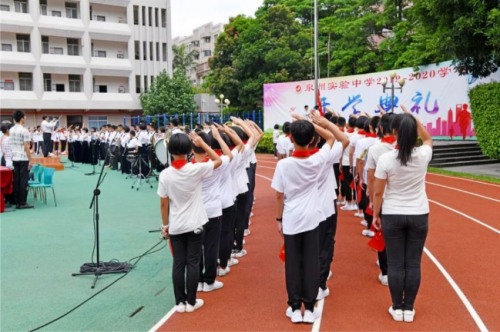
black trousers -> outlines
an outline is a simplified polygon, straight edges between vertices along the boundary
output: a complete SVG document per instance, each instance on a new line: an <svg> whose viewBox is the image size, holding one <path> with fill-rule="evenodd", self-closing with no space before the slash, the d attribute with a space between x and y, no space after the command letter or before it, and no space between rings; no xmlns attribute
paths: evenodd
<svg viewBox="0 0 500 332"><path fill-rule="evenodd" d="M367 186L366 184L362 184L362 190L358 191L358 195L361 195L361 199L359 203L359 209L363 210L364 218L367 222L367 229L370 229L373 221L373 216L370 215L366 212L369 205L370 201L367 195L366 194Z"/></svg>
<svg viewBox="0 0 500 332"><path fill-rule="evenodd" d="M428 232L428 214L423 215L383 215L382 220L382 229L386 245L388 264L388 278L390 291L394 309L411 310L414 308L414 304L419 288L421 280L421 261L423 250Z"/></svg>
<svg viewBox="0 0 500 332"><path fill-rule="evenodd" d="M342 196L345 196L342 184L341 183L339 178L340 176L340 165L341 164L337 163L333 165L336 182L337 188L335 191L337 196L338 196L340 192Z"/></svg>
<svg viewBox="0 0 500 332"><path fill-rule="evenodd" d="M236 245L235 250L240 251L243 249L243 245L244 231L248 225L248 220L245 220L246 215L247 197L248 197L247 192L237 195L236 205L235 218L235 237Z"/></svg>
<svg viewBox="0 0 500 332"><path fill-rule="evenodd" d="M274 156L277 157L277 143L272 144L274 145Z"/></svg>
<svg viewBox="0 0 500 332"><path fill-rule="evenodd" d="M221 218L221 228L219 248L219 263L220 267L225 269L227 267L233 245L234 239L234 218L235 204L229 207L222 210L223 214Z"/></svg>
<svg viewBox="0 0 500 332"><path fill-rule="evenodd" d="M44 157L48 157L49 153L51 150L52 143L51 136L52 136L51 133L43 133L43 147L42 145L43 155Z"/></svg>
<svg viewBox="0 0 500 332"><path fill-rule="evenodd" d="M250 214L251 214L253 203L254 198L255 182L256 164L249 163L251 167L247 168L247 175L249 179L248 187L249 189L247 192L246 200L245 219L245 229L248 229L249 225Z"/></svg>
<svg viewBox="0 0 500 332"><path fill-rule="evenodd" d="M35 154L38 154L39 152L39 148L40 150L41 145L39 141L35 141L34 144L34 150Z"/></svg>
<svg viewBox="0 0 500 332"><path fill-rule="evenodd" d="M202 258L200 260L200 269L199 282L204 282L210 285L214 283L217 275L217 262L219 250L220 237L221 231L221 217L214 218L210 218L207 224L204 225L204 233Z"/></svg>
<svg viewBox="0 0 500 332"><path fill-rule="evenodd" d="M175 235L170 235L170 239L174 258L172 273L174 293L176 302L176 305L186 302L195 306L200 266L200 261L202 253L203 237L204 236L203 232L196 234L192 232Z"/></svg>
<svg viewBox="0 0 500 332"><path fill-rule="evenodd" d="M13 187L14 199L17 205L25 205L27 202L28 187L29 173L28 167L29 163L28 161L13 161L14 173L13 172L14 183Z"/></svg>
<svg viewBox="0 0 500 332"><path fill-rule="evenodd" d="M320 272L318 228L313 230L293 235L284 235L285 243L285 267L286 285L288 296L288 305L294 310L301 310L302 302L307 310L313 311L319 287Z"/></svg>
<svg viewBox="0 0 500 332"><path fill-rule="evenodd" d="M337 227L337 213L327 218L325 221L321 222L318 228L318 236L320 267L320 287L324 290L327 288L326 284L330 270L330 267L333 260L335 240L335 238Z"/></svg>
<svg viewBox="0 0 500 332"><path fill-rule="evenodd" d="M67 141L65 140L61 140L61 152L65 152L66 150L66 145Z"/></svg>
<svg viewBox="0 0 500 332"><path fill-rule="evenodd" d="M353 200L353 196L351 186L350 188L351 183L353 180L353 176L350 172L349 170L350 166L342 166L344 177L342 184L346 200L349 202Z"/></svg>

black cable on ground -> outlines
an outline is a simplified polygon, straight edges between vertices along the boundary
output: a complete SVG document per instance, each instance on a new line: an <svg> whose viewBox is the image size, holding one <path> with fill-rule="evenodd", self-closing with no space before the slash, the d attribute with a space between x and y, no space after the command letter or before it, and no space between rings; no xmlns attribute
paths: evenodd
<svg viewBox="0 0 500 332"><path fill-rule="evenodd" d="M130 269L123 275L99 291L82 302L65 313L54 319L48 322L29 331L29 332L33 332L50 325L55 322L63 318L71 313L95 297L125 277L133 269ZM152 251L155 248L161 244L165 240L162 240L149 249L141 255L133 258L128 261L129 262L133 261L134 259L138 260L132 264L132 268L136 266L142 258L150 254L156 253L161 250L167 246L166 244L158 250ZM119 264L124 264L123 262Z"/></svg>

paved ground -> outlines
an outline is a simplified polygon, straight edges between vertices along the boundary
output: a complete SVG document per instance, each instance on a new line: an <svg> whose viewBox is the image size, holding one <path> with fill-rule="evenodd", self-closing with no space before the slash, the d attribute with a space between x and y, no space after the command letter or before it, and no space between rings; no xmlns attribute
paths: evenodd
<svg viewBox="0 0 500 332"><path fill-rule="evenodd" d="M489 176L493 177L500 178L500 163L498 164L479 165L473 166L467 166L453 167L444 168L442 169L450 171L468 173L476 175Z"/></svg>

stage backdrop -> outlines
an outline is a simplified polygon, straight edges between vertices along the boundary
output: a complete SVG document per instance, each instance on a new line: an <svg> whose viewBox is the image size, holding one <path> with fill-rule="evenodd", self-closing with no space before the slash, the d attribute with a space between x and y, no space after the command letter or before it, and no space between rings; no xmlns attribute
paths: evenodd
<svg viewBox="0 0 500 332"><path fill-rule="evenodd" d="M404 105L418 116L427 129L434 138L451 139L476 139L469 106L468 90L479 84L494 81L500 81L500 71L484 79L478 79L471 76L461 76L454 70L450 61L435 65L424 66L417 74L412 68L408 68L396 70L397 76L394 84L399 87L396 82L401 78L407 79L402 92L396 89L395 93L394 108L396 113L402 113L400 105ZM352 76L320 79L319 84L322 105L333 109L347 119L350 114L367 112L372 115L379 114L377 103L386 111L391 110L391 93L388 89L384 94L381 82L384 78L390 83L390 71ZM307 81L268 84L264 84L264 126L266 130L273 128L275 124L281 125L286 121L291 121L291 113L304 114L304 106L308 104L311 109L316 103L313 80Z"/></svg>

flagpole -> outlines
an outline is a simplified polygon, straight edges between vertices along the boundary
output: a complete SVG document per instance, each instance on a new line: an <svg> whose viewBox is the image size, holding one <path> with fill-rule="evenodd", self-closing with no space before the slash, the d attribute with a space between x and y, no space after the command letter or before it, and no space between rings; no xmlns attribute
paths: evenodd
<svg viewBox="0 0 500 332"><path fill-rule="evenodd" d="M314 101L314 105L318 104L317 103L318 89L318 34L318 11L317 0L314 0L314 76L315 74L314 81L314 94L315 92Z"/></svg>

